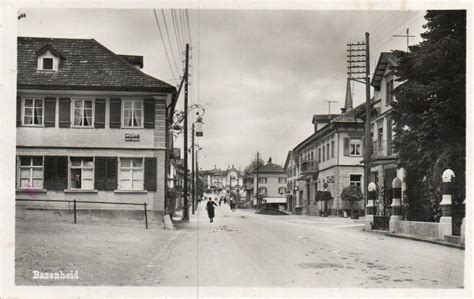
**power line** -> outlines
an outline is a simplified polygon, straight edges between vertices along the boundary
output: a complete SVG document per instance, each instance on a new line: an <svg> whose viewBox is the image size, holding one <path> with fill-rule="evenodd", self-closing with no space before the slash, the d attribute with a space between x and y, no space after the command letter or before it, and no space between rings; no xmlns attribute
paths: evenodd
<svg viewBox="0 0 474 299"><path fill-rule="evenodd" d="M175 33L176 41L177 41L178 49L183 49L183 43L180 34L180 28L177 27L176 20L176 16L175 18L176 13L174 9L171 10L172 21Z"/></svg>
<svg viewBox="0 0 474 299"><path fill-rule="evenodd" d="M171 73L174 81L176 81L176 84L178 84L174 70L171 63L167 49L165 43L162 32L160 24L158 20L158 19L155 8L153 10L155 18L159 31L166 57L167 58Z"/></svg>
<svg viewBox="0 0 474 299"><path fill-rule="evenodd" d="M178 73L179 75L179 68L176 62L176 61L172 45L171 40L169 33L167 24L165 16L164 11L165 10L161 9L163 18L166 31L168 39L170 46L170 48L173 60Z"/></svg>

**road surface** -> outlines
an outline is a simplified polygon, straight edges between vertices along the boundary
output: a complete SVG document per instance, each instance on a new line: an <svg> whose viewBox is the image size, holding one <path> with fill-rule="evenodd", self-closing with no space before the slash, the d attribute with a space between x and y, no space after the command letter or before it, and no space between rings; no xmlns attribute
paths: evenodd
<svg viewBox="0 0 474 299"><path fill-rule="evenodd" d="M362 224L349 219L296 216L281 216L259 215L250 210L238 210L232 213L227 205L216 208L216 217L213 223L209 223L204 205L200 204L190 223L180 225L180 233L167 252L157 280L161 286L244 287L316 287L332 288L336 287L369 288L463 288L464 250L434 244L386 236L378 233L363 231Z"/></svg>

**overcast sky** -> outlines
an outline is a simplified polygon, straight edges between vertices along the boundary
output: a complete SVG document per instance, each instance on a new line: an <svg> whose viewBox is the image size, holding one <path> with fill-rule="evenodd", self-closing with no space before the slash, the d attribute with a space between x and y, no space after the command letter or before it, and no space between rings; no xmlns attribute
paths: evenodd
<svg viewBox="0 0 474 299"><path fill-rule="evenodd" d="M346 84L346 43L363 41L365 32L370 32L371 69L372 71L381 52L396 49L406 50L406 39L393 37L392 34L405 34L407 27L415 37L410 39L410 44L419 43L425 11L345 11L311 10L248 10L189 10L192 46L192 70L190 104L199 103L205 107L204 126L204 135L201 139L200 167L207 169L215 167L224 168L233 164L244 169L258 149L266 161L270 156L277 164L284 164L287 152L313 132L312 114L328 113L328 105L325 100L338 101L331 105L331 113L339 112L344 103ZM93 38L117 54L144 55L144 72L176 86L177 71L172 57L182 72L183 49L178 51L175 41L175 33L170 12L164 11L173 48L171 53L160 7L156 10L173 70L170 68L152 9L20 9L28 15L18 22L18 32L20 36L65 37L74 38ZM365 100L365 90L362 84L354 83L354 106ZM180 96L178 108L182 109L183 97ZM196 120L193 114L189 121Z"/></svg>

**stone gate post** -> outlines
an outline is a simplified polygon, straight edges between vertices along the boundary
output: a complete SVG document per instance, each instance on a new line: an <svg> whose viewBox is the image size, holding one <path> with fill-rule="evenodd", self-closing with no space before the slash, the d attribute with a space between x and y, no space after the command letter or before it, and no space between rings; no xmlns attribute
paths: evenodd
<svg viewBox="0 0 474 299"><path fill-rule="evenodd" d="M400 220L404 217L401 215L402 213L401 198L401 190L402 184L401 180L397 177L393 179L392 184L392 194L391 215L389 225L389 231L393 233L394 231L395 233L395 222Z"/></svg>
<svg viewBox="0 0 474 299"><path fill-rule="evenodd" d="M370 182L367 188L367 214L365 218L365 230L367 231L372 229L373 221L374 223L375 207L375 202L377 194L376 189L377 188L375 183L374 182Z"/></svg>
<svg viewBox="0 0 474 299"><path fill-rule="evenodd" d="M442 175L442 200L440 204L442 215L440 219L439 232L439 237L444 240L444 236L452 234L452 192L454 185L454 180L455 176L454 172L450 169L446 169Z"/></svg>

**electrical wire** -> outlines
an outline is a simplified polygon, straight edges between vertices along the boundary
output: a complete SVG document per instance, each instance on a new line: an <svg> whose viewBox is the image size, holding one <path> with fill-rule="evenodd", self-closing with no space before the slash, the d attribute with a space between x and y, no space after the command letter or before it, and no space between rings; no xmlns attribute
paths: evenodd
<svg viewBox="0 0 474 299"><path fill-rule="evenodd" d="M161 9L162 14L165 27L169 43L173 60L178 74L179 74L179 68L176 62L176 61L175 57L171 40L169 33L169 32L166 19L165 14L163 9Z"/></svg>
<svg viewBox="0 0 474 299"><path fill-rule="evenodd" d="M178 86L178 81L174 72L169 56L165 43L162 32L161 28L156 11L157 10L153 9L154 14L157 26L158 26L159 31L162 43L165 53L170 69L173 79L176 83Z"/></svg>

